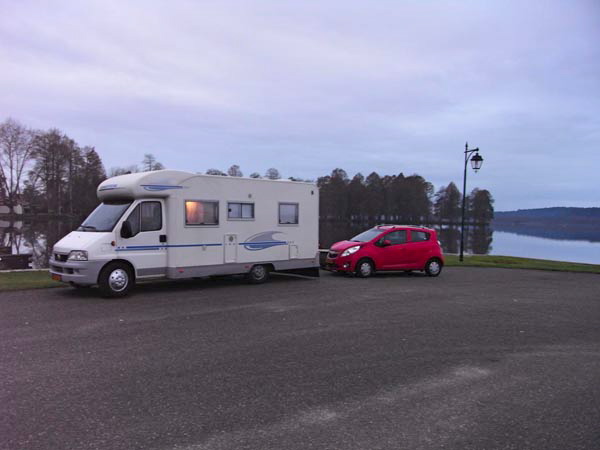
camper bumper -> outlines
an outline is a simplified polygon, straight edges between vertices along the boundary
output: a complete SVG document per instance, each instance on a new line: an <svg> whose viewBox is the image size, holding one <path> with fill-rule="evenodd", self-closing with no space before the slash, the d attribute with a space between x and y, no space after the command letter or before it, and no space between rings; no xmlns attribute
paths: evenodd
<svg viewBox="0 0 600 450"><path fill-rule="evenodd" d="M80 285L93 285L98 283L98 276L102 268L107 262L102 260L98 261L57 261L54 257L49 260L50 272L53 279L69 283L74 283Z"/></svg>

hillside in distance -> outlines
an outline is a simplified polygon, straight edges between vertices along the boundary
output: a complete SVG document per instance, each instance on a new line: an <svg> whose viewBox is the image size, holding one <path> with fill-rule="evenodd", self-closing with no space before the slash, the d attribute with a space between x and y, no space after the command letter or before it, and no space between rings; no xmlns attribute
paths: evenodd
<svg viewBox="0 0 600 450"><path fill-rule="evenodd" d="M550 208L527 209L512 211L495 212L495 216L497 219L508 220L527 220L562 219L567 220L590 219L600 220L600 207L581 208L575 207L548 207Z"/></svg>
<svg viewBox="0 0 600 450"><path fill-rule="evenodd" d="M581 240L596 242L600 242L600 208L596 207L587 208L567 207L549 207L551 208L528 209L513 211L494 212L493 229L500 231L505 231L520 234L554 239Z"/></svg>

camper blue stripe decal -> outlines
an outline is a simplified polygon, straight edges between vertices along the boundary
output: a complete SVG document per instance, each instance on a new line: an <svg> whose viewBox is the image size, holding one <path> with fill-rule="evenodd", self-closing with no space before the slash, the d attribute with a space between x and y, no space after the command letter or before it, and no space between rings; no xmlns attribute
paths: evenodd
<svg viewBox="0 0 600 450"><path fill-rule="evenodd" d="M244 248L251 251L255 251L262 250L276 246L285 245L289 243L286 241L265 241L263 242L253 242L249 243L249 242L240 243L239 245L244 246Z"/></svg>
<svg viewBox="0 0 600 450"><path fill-rule="evenodd" d="M275 246L286 245L289 243L286 241L279 240L273 237L276 234L285 234L279 231L268 231L266 232L262 232L252 236L244 242L240 244L247 250L252 251L257 251L267 249Z"/></svg>
<svg viewBox="0 0 600 450"><path fill-rule="evenodd" d="M194 247L213 246L221 246L224 244L218 243L212 243L210 244L181 244L167 245L166 247L174 248L177 247Z"/></svg>
<svg viewBox="0 0 600 450"><path fill-rule="evenodd" d="M195 247L222 246L224 244L216 243L207 243L205 244L175 244L171 245L149 246L135 246L117 247L115 251L136 251L153 250L157 250L169 248Z"/></svg>
<svg viewBox="0 0 600 450"><path fill-rule="evenodd" d="M159 250L162 248L166 248L164 247L123 247L121 248L116 248L116 251L138 251L155 250Z"/></svg>
<svg viewBox="0 0 600 450"><path fill-rule="evenodd" d="M183 189L183 186L173 185L141 185L145 190L150 191L161 191L175 189Z"/></svg>
<svg viewBox="0 0 600 450"><path fill-rule="evenodd" d="M277 231L268 231L266 232L262 232L252 236L244 242L237 244L243 246L246 250L253 251L257 251L266 249L277 246L288 245L289 242L273 238L274 234L284 234L283 232ZM196 244L175 244L153 245L125 246L117 247L115 251L135 251L158 250L170 248L213 247L222 246L224 245L221 243L200 243Z"/></svg>
<svg viewBox="0 0 600 450"><path fill-rule="evenodd" d="M111 190L118 189L118 185L114 184L110 184L112 185L106 185L100 188L99 191Z"/></svg>

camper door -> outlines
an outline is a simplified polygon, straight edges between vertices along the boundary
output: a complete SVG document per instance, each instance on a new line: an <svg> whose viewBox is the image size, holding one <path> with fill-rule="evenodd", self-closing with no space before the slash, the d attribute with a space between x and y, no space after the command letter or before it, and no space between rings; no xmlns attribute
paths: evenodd
<svg viewBox="0 0 600 450"><path fill-rule="evenodd" d="M165 274L167 262L167 241L165 207L163 200L142 200L134 204L127 217L123 222L120 229L117 233L117 251L121 258L128 260L135 266L138 277L158 275Z"/></svg>

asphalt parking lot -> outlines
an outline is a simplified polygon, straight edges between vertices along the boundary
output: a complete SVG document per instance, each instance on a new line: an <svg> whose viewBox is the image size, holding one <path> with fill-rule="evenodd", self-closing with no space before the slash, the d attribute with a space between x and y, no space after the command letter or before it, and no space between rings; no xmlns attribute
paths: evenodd
<svg viewBox="0 0 600 450"><path fill-rule="evenodd" d="M499 269L447 268L438 279L415 274L388 274L365 280L323 274L319 280L278 276L266 285L251 286L234 279L141 285L130 298L104 301L94 292L81 292L66 288L0 293L0 449L11 449L479 449L600 449L600 279L599 275Z"/></svg>

